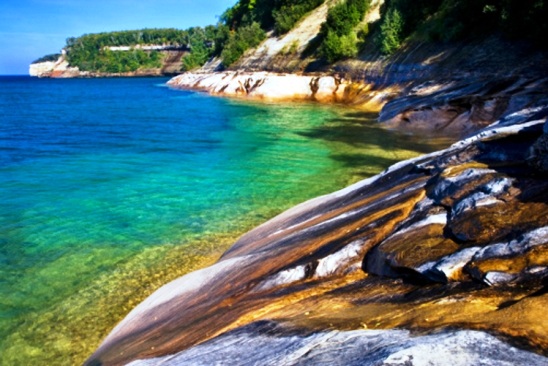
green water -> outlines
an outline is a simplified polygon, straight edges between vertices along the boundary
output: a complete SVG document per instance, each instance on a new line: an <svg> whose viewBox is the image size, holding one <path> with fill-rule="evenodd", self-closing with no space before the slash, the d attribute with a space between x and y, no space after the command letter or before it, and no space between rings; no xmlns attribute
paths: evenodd
<svg viewBox="0 0 548 366"><path fill-rule="evenodd" d="M213 263L240 235L286 209L307 199L336 190L377 173L394 163L439 148L448 143L385 131L374 123L374 115L346 108L303 103L282 105L235 101L167 89L161 79L40 80L24 78L1 79L0 110L4 118L0 133L0 256L0 350L2 365L50 364L80 364L124 315L157 288L187 272Z"/></svg>

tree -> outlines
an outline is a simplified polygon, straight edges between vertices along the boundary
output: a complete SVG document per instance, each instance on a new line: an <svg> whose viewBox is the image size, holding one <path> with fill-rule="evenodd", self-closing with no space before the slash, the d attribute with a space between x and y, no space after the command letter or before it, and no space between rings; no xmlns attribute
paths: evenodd
<svg viewBox="0 0 548 366"><path fill-rule="evenodd" d="M355 57L358 52L358 40L355 29L362 20L370 6L371 0L348 0L338 4L329 9L326 19L321 28L321 35L323 38L319 51L322 56L330 63L346 58Z"/></svg>
<svg viewBox="0 0 548 366"><path fill-rule="evenodd" d="M389 9L380 27L380 35L379 39L380 47L381 52L385 54L389 54L393 53L396 49L398 49L401 43L401 35L403 27L403 21L400 13L397 9L391 8L393 9Z"/></svg>
<svg viewBox="0 0 548 366"><path fill-rule="evenodd" d="M266 34L257 22L250 24L252 25L241 27L236 31L231 33L221 54L222 61L225 66L229 66L236 62L244 53L249 48L257 46L260 42L266 38Z"/></svg>
<svg viewBox="0 0 548 366"><path fill-rule="evenodd" d="M329 32L324 41L321 47L321 51L322 55L326 58L328 62L332 63L345 58L349 58L357 56L358 51L356 35L352 33L340 36L333 32Z"/></svg>

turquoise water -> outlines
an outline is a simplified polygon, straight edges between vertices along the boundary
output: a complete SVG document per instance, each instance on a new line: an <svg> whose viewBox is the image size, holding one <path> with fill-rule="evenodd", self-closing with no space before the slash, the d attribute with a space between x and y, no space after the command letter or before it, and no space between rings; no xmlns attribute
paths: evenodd
<svg viewBox="0 0 548 366"><path fill-rule="evenodd" d="M169 89L165 85L166 79L80 79L58 80L17 77L0 77L0 289L0 351L4 360L27 362L49 360L58 364L79 363L110 329L137 301L178 274L208 263L245 231L299 202L334 190L376 173L395 162L440 147L379 129L370 122L370 115L346 109L304 103L284 105L252 103L212 97L203 94Z"/></svg>

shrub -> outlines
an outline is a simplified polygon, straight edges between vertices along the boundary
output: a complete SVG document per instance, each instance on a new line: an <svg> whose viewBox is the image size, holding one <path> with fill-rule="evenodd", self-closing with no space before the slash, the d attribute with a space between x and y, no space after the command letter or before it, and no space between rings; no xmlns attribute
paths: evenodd
<svg viewBox="0 0 548 366"><path fill-rule="evenodd" d="M236 62L244 53L248 49L256 46L266 38L266 34L257 22L255 22L250 25L239 28L238 31L231 33L221 54L223 65L229 66Z"/></svg>
<svg viewBox="0 0 548 366"><path fill-rule="evenodd" d="M358 50L356 37L354 33L343 35L339 35L334 32L329 32L325 38L320 50L321 54L325 57L328 62L332 63L345 58L349 58L357 56Z"/></svg>
<svg viewBox="0 0 548 366"><path fill-rule="evenodd" d="M356 56L358 52L357 38L355 32L355 28L363 19L370 6L371 0L348 0L338 4L329 9L326 20L322 25L321 34L323 38L322 43L319 49L320 55L324 57L330 63L342 59ZM358 31L362 36L364 32ZM369 32L364 27L365 33Z"/></svg>

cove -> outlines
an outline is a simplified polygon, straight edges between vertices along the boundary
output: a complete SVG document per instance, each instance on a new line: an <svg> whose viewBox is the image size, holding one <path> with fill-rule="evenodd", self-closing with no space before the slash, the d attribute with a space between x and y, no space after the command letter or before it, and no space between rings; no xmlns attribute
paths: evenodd
<svg viewBox="0 0 548 366"><path fill-rule="evenodd" d="M340 106L328 106L309 103L275 104L250 102L213 97L200 93L168 89L162 78L45 80L22 77L0 77L0 114L4 116L0 130L0 291L0 352L6 364L81 364L109 331L138 303L163 284L192 270L211 264L242 234L284 210L310 198L331 192L378 173L396 162L447 146L447 141L387 131L375 123L376 115Z"/></svg>

